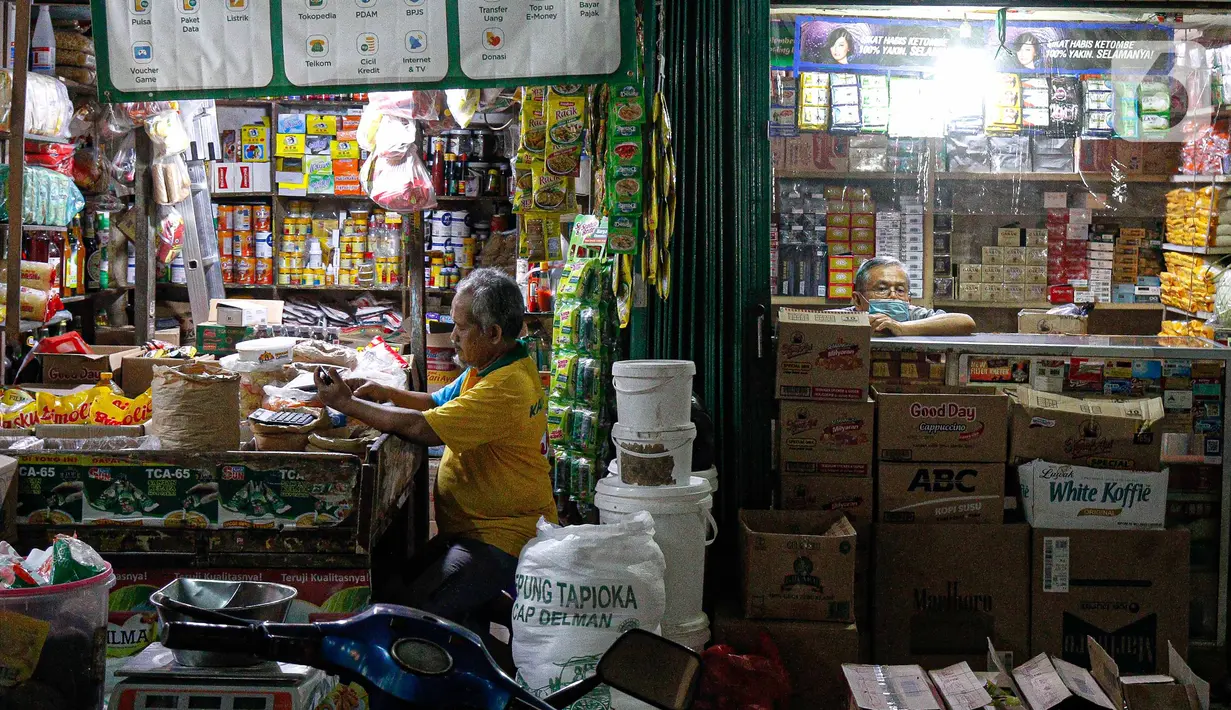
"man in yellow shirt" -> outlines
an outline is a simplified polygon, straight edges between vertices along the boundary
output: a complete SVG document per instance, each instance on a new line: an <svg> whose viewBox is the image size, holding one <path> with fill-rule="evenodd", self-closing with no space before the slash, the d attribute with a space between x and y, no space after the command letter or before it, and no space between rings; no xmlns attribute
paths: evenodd
<svg viewBox="0 0 1231 710"><path fill-rule="evenodd" d="M440 536L425 555L411 562L412 575L403 598L381 600L406 604L468 626L486 638L484 622L476 613L513 585L520 549L535 535L538 518L558 521L545 451L546 400L535 362L518 340L525 312L521 293L514 280L495 269L477 269L459 284L451 311L455 326L451 339L466 370L452 385L434 394L409 392L371 383L352 383L316 375L320 397L327 406L380 430L427 446L446 445L436 482L435 507Z"/></svg>

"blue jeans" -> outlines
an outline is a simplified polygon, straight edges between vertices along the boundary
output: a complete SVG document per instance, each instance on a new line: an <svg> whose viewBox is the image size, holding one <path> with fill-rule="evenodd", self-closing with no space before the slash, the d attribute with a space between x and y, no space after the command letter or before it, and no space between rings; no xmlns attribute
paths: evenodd
<svg viewBox="0 0 1231 710"><path fill-rule="evenodd" d="M392 600L444 618L467 627L484 639L489 637L488 618L481 612L502 593L513 588L518 559L494 546L467 538L436 538L428 543L427 548L411 562L413 576L405 590L405 599Z"/></svg>

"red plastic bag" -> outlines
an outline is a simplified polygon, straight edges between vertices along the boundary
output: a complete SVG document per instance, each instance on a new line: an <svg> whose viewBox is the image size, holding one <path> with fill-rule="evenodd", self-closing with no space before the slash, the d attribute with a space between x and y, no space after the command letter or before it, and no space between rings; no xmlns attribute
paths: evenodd
<svg viewBox="0 0 1231 710"><path fill-rule="evenodd" d="M785 707L791 693L790 678L781 661L777 648L768 634L762 633L756 655L741 655L733 647L726 645L713 646L702 653L703 676L695 705L695 710L772 710Z"/></svg>
<svg viewBox="0 0 1231 710"><path fill-rule="evenodd" d="M91 355L95 353L84 340L80 333L76 331L71 331L62 335L48 337L40 340L35 350L40 353L78 354Z"/></svg>
<svg viewBox="0 0 1231 710"><path fill-rule="evenodd" d="M74 173L74 153L76 149L75 144L61 144L26 141L25 146L25 152L27 165L47 168L68 176L72 177Z"/></svg>

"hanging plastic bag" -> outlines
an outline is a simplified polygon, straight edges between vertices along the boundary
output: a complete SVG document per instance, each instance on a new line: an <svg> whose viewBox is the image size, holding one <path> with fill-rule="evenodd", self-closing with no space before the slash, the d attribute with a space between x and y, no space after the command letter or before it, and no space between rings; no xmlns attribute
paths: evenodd
<svg viewBox="0 0 1231 710"><path fill-rule="evenodd" d="M149 118L165 112L174 111L174 105L169 102L134 102L130 103L122 104L123 109L134 124L135 125L143 125Z"/></svg>
<svg viewBox="0 0 1231 710"><path fill-rule="evenodd" d="M373 152L362 168L360 178L365 191L372 201L386 209L399 212L413 212L436 208L437 200L430 173L417 153L413 152L400 163L393 163Z"/></svg>
<svg viewBox="0 0 1231 710"><path fill-rule="evenodd" d="M418 149L415 143L417 136L414 122L395 117L385 116L381 121L375 137L375 142L373 152L395 164L403 162L411 155L418 155Z"/></svg>
<svg viewBox="0 0 1231 710"><path fill-rule="evenodd" d="M135 124L121 104L107 104L103 110L103 114L98 124L100 136L103 140L113 140L131 133L135 128Z"/></svg>
<svg viewBox="0 0 1231 710"><path fill-rule="evenodd" d="M408 381L406 370L409 363L399 354L380 336L374 338L364 350L359 353L354 370L349 376L368 380L399 389L407 389Z"/></svg>
<svg viewBox="0 0 1231 710"><path fill-rule="evenodd" d="M185 225L182 215L174 206L159 206L158 211L158 229L157 258L160 263L169 264L182 252L185 233Z"/></svg>
<svg viewBox="0 0 1231 710"><path fill-rule="evenodd" d="M108 185L108 172L100 152L94 145L78 149L73 158L73 171L72 176L76 185L84 192L94 194L105 191Z"/></svg>
<svg viewBox="0 0 1231 710"><path fill-rule="evenodd" d="M181 155L176 154L170 157L159 160L151 166L155 202L161 205L175 204L188 199L191 195L191 181L185 161Z"/></svg>
<svg viewBox="0 0 1231 710"><path fill-rule="evenodd" d="M115 146L113 154L108 162L109 171L113 180L123 185L132 185L135 181L136 160L135 143L135 132L131 131L121 136Z"/></svg>
<svg viewBox="0 0 1231 710"><path fill-rule="evenodd" d="M374 151L376 143L376 137L383 119L383 115L369 105L363 111L356 135L356 139L361 149L370 153Z"/></svg>
<svg viewBox="0 0 1231 710"><path fill-rule="evenodd" d="M373 92L368 94L368 107L383 114L413 120L422 120L435 121L440 119L444 103L444 93L438 90L414 90L412 91L384 92Z"/></svg>
<svg viewBox="0 0 1231 710"><path fill-rule="evenodd" d="M96 124L103 118L104 112L101 106L93 99L86 99L75 110L69 126L69 135L74 139L86 136L92 133Z"/></svg>
<svg viewBox="0 0 1231 710"><path fill-rule="evenodd" d="M186 152L190 147L190 140L178 111L170 110L148 117L145 122L145 128L152 142L154 160Z"/></svg>
<svg viewBox="0 0 1231 710"><path fill-rule="evenodd" d="M479 107L480 93L478 89L449 89L445 91L449 111L460 127L466 128L473 118Z"/></svg>

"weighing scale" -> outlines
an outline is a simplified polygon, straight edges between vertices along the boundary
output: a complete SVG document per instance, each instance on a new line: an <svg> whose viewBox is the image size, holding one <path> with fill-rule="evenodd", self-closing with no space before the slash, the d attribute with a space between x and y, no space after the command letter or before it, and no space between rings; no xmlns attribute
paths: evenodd
<svg viewBox="0 0 1231 710"><path fill-rule="evenodd" d="M110 697L109 710L315 710L335 684L336 679L315 668L301 665L267 662L247 667L193 667L177 664L170 650L158 643L153 643L115 672L119 680Z"/></svg>

